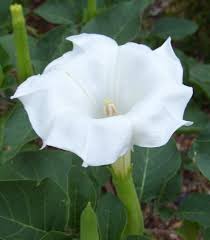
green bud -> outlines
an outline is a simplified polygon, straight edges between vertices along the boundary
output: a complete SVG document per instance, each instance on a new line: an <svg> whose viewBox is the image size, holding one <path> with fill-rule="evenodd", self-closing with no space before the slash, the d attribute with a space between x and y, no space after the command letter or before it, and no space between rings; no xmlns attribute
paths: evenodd
<svg viewBox="0 0 210 240"><path fill-rule="evenodd" d="M80 222L80 240L99 240L98 225L97 218L95 213L91 206L91 203L88 203L86 207L83 211L81 215Z"/></svg>
<svg viewBox="0 0 210 240"><path fill-rule="evenodd" d="M11 4L10 9L12 20L13 31L15 48L16 52L17 71L19 83L23 82L25 80L30 76L33 75L33 71L30 56L28 43L28 39L26 29L25 19L23 13L22 6L19 4Z"/></svg>

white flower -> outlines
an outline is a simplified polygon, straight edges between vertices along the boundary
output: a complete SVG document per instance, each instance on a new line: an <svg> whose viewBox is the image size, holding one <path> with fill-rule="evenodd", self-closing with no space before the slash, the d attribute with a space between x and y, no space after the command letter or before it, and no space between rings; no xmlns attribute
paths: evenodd
<svg viewBox="0 0 210 240"><path fill-rule="evenodd" d="M73 152L80 156L86 165L94 166L111 164L128 151L134 145L145 147L156 147L166 144L174 132L183 125L189 125L191 123L183 120L183 114L186 106L192 95L192 89L182 84L183 69L171 46L170 38L160 47L153 51L145 45L130 43L120 46L112 39L103 35L91 34L82 34L66 38L73 42L73 51L67 53L50 63L41 75L32 76L19 86L13 98L19 98L26 110L33 128L42 139L44 144ZM118 115L107 117L104 112L104 103L108 98L113 103L107 107L117 111Z"/></svg>

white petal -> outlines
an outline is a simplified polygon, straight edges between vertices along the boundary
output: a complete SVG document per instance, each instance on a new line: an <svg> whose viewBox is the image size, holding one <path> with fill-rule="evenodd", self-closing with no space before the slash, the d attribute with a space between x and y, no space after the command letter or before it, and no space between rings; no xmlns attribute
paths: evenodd
<svg viewBox="0 0 210 240"><path fill-rule="evenodd" d="M95 106L92 100L86 93L84 89L68 76L65 72L57 71L51 71L45 74L32 77L19 86L13 98L19 98L27 112L31 123L33 128L38 135L44 140L45 140L51 130L53 120L54 120L59 112L71 107L73 109L78 112L82 113L87 116L95 116L96 112Z"/></svg>
<svg viewBox="0 0 210 240"><path fill-rule="evenodd" d="M170 75L174 77L173 78L171 80L177 81L176 82L181 84L183 81L183 71L182 66L180 61L175 54L171 45L171 38L169 37L164 43L162 46L154 50L153 53L156 58L157 61L161 63L164 63L164 67L165 71ZM164 59L164 62L163 61Z"/></svg>
<svg viewBox="0 0 210 240"><path fill-rule="evenodd" d="M89 95L97 101L103 102L104 98L112 98L113 80L112 82L113 73L117 56L118 46L116 42L110 38L102 35L94 34L86 34L85 33L67 38L67 39L73 42L73 51L65 54L60 58L56 60L51 63L46 67L45 72L50 71L53 69L62 69L62 71L66 71L76 81L86 89Z"/></svg>
<svg viewBox="0 0 210 240"><path fill-rule="evenodd" d="M134 106L127 115L129 119L133 125L133 130L134 134L133 139L133 144L144 147L158 147L166 144L174 132L180 127L184 125L188 126L192 124L192 123L183 120L183 113L186 106L192 95L192 88L180 85L176 85L173 90L169 86L165 86L163 90L157 94L155 94L152 96L144 99L144 101L141 101Z"/></svg>
<svg viewBox="0 0 210 240"><path fill-rule="evenodd" d="M120 47L118 58L117 71L116 78L118 82L116 88L118 92L116 99L117 105L123 113L127 112L135 103L143 99L149 95L151 96L158 91L162 90L165 84L170 84L172 89L174 84L181 84L182 80L183 72L180 62L173 52L173 50L170 44L170 39L168 39L162 46L154 51L147 47L146 46L132 43L128 43Z"/></svg>
<svg viewBox="0 0 210 240"><path fill-rule="evenodd" d="M101 119L92 119L81 115L76 113L71 110L67 110L57 115L50 133L46 141L47 145L57 147L65 150L72 151L81 157L84 161L83 166L97 166L110 164L117 160L118 157L126 153L130 149L131 145L132 129L129 121L125 118L121 116L114 117Z"/></svg>
<svg viewBox="0 0 210 240"><path fill-rule="evenodd" d="M175 55L171 46L169 38L161 47L153 51L146 46L132 43L126 44L120 47L118 58L116 77L118 83L116 88L118 89L117 100L117 106L120 110L121 113L125 113L131 121L133 125L134 138L133 136L134 144L145 147L156 147L165 144L178 127L189 123L183 120L183 113L188 102L192 95L192 88L182 85L183 70L179 60Z"/></svg>

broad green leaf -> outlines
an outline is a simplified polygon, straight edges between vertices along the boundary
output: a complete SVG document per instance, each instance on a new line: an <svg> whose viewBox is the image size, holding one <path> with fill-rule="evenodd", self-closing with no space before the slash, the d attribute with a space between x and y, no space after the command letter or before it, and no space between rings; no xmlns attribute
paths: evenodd
<svg viewBox="0 0 210 240"><path fill-rule="evenodd" d="M108 193L105 195L99 200L96 211L98 219L100 234L100 240L112 240L121 239L121 237L125 228L126 222L126 213L124 208L122 204L115 196L110 193Z"/></svg>
<svg viewBox="0 0 210 240"><path fill-rule="evenodd" d="M180 128L177 132L180 133L200 133L206 126L209 121L207 114L202 111L201 110L199 106L193 101L191 101L189 105L187 107L184 115L184 119L190 121L194 122L193 123L191 126L185 127Z"/></svg>
<svg viewBox="0 0 210 240"><path fill-rule="evenodd" d="M15 65L15 50L13 42L13 35L11 34L7 35L5 35L0 37L0 43L2 47L7 53L9 55L10 63L14 65Z"/></svg>
<svg viewBox="0 0 210 240"><path fill-rule="evenodd" d="M203 64L199 63L201 64L196 64L191 67L190 70L190 74L189 78L190 82L197 88L197 90L203 91L202 92L208 99L210 99L210 91L209 93L210 85L210 65L208 64Z"/></svg>
<svg viewBox="0 0 210 240"><path fill-rule="evenodd" d="M198 193L192 193L184 199L178 211L178 215L183 219L189 221L197 223L202 226L205 227L209 227L210 225L210 195Z"/></svg>
<svg viewBox="0 0 210 240"><path fill-rule="evenodd" d="M151 4L152 0L131 0L129 1L121 2L108 9L88 22L82 29L82 32L103 34L111 37L121 44L132 40L136 37L139 31L140 25L140 17L143 13L146 7L147 7Z"/></svg>
<svg viewBox="0 0 210 240"><path fill-rule="evenodd" d="M203 233L203 240L210 240L210 228L208 228L204 230Z"/></svg>
<svg viewBox="0 0 210 240"><path fill-rule="evenodd" d="M151 236L145 236L147 235L143 236L130 236L126 239L129 240L154 240L156 239Z"/></svg>
<svg viewBox="0 0 210 240"><path fill-rule="evenodd" d="M38 240L45 235L48 231L64 229L65 221L65 205L66 197L62 190L54 183L49 180L45 180L38 185L33 181L6 181L0 182L0 187L1 191L0 196L0 238L5 239L11 240L20 239L26 240L31 239Z"/></svg>
<svg viewBox="0 0 210 240"><path fill-rule="evenodd" d="M13 39L13 34L9 34L0 37L0 43L3 49L5 50L9 57L9 60L6 62L8 63L15 66L16 63L15 50ZM30 50L32 57L36 48L35 48L37 40L33 37L29 36L28 38Z"/></svg>
<svg viewBox="0 0 210 240"><path fill-rule="evenodd" d="M12 110L7 117L2 117L1 121L2 125L0 133L0 150L1 148L0 157L0 162L4 162L14 157L21 149L27 142L29 142L37 137L36 135L32 129L27 115L25 111L22 106L18 102Z"/></svg>
<svg viewBox="0 0 210 240"><path fill-rule="evenodd" d="M6 27L7 27L10 14L9 13L9 8L10 4L14 1L12 0L1 0L0 15L0 31L4 29Z"/></svg>
<svg viewBox="0 0 210 240"><path fill-rule="evenodd" d="M2 67L8 66L7 65L9 61L9 56L4 48L0 45L0 63Z"/></svg>
<svg viewBox="0 0 210 240"><path fill-rule="evenodd" d="M81 167L82 161L74 154L66 151L58 150L44 150L40 151L29 151L18 154L15 158L1 166L0 167L0 181L7 180L35 180L39 182L46 178L51 178L55 182L66 192L68 183L67 180L69 172L72 167L79 166ZM91 179L96 185L98 189L109 179L109 174L108 170L104 167L93 167L85 169Z"/></svg>
<svg viewBox="0 0 210 240"><path fill-rule="evenodd" d="M209 179L210 180L210 139L210 125L208 125L208 126L195 142L194 142L189 155L193 161L199 169L203 175Z"/></svg>
<svg viewBox="0 0 210 240"><path fill-rule="evenodd" d="M145 236L130 236L126 239L129 240L153 240L153 238L152 238ZM156 239L154 239L154 240L155 240Z"/></svg>
<svg viewBox="0 0 210 240"><path fill-rule="evenodd" d="M74 167L70 170L67 181L68 201L69 208L68 223L68 229L72 232L76 232L79 230L80 218L82 212L88 202L92 202L91 203L94 208L96 204L96 191L93 184L84 168L83 169L78 167Z"/></svg>
<svg viewBox="0 0 210 240"><path fill-rule="evenodd" d="M96 186L91 179L92 177L92 173L88 173L86 169L81 166L81 160L75 155L69 152L65 152L60 150L42 150L44 151L26 152L22 152L15 158L0 167L0 183L8 180L12 181L23 180L35 180L40 183L43 179L48 178L52 179L57 185L60 189L67 197L67 207L66 212L68 212L66 219L66 223L65 229L67 232L76 233L79 231L79 222L81 213L84 208L88 202L91 202L94 207L96 204L97 191L102 187L95 178ZM98 170L98 175L101 170L101 174L103 177L103 171L107 169L102 168Z"/></svg>
<svg viewBox="0 0 210 240"><path fill-rule="evenodd" d="M134 164L133 170L134 172L134 181L136 185L138 195L141 200L146 201L150 200L159 196L162 190L166 185L169 180L175 175L179 168L181 163L180 153L177 150L175 142L172 139L168 144L162 147L156 148L145 148L135 147L133 152L132 157Z"/></svg>
<svg viewBox="0 0 210 240"><path fill-rule="evenodd" d="M166 202L175 201L178 195L180 194L181 190L182 179L180 174L177 174L167 182L162 188L159 195L159 199L158 197L159 202Z"/></svg>
<svg viewBox="0 0 210 240"><path fill-rule="evenodd" d="M33 62L35 69L36 72L41 72L47 64L51 62L53 60L59 57L64 53L71 50L72 48L72 43L69 41L65 39L67 37L71 35L74 30L73 31L72 26L68 25L66 26L59 26L48 32L38 41L33 52L32 53Z"/></svg>
<svg viewBox="0 0 210 240"><path fill-rule="evenodd" d="M152 34L164 39L168 38L169 36L173 39L177 40L182 39L189 35L191 35L197 31L198 27L196 23L190 20L185 19L181 18L169 17L163 17L156 21L155 22L152 30Z"/></svg>
<svg viewBox="0 0 210 240"><path fill-rule="evenodd" d="M85 0L62 0L62 4L60 0L47 0L36 9L35 12L38 15L42 17L49 22L60 24L68 24L82 18L82 16L84 5Z"/></svg>
<svg viewBox="0 0 210 240"><path fill-rule="evenodd" d="M70 235L62 232L54 231L52 231L43 236L40 240L79 240L74 238L73 238L69 236Z"/></svg>
<svg viewBox="0 0 210 240"><path fill-rule="evenodd" d="M180 229L177 230L178 235L184 240L197 240L199 235L199 226L195 223L190 222L188 221L184 221L184 222Z"/></svg>
<svg viewBox="0 0 210 240"><path fill-rule="evenodd" d="M0 87L0 89L4 91L6 95L5 89L6 90L12 90L12 92L10 91L7 95L9 98L13 92L13 89L17 86L17 82L15 76L13 76L13 75L9 73L5 75L4 76L3 84Z"/></svg>
<svg viewBox="0 0 210 240"><path fill-rule="evenodd" d="M77 164L81 164L81 162L77 160L75 155L69 152L58 150L41 150L35 151L23 152L17 155L15 158L1 166L0 167L0 181L9 180L33 180L39 182L46 178L50 178L56 183L57 183L62 190L66 192L67 190L67 184L68 174L71 168Z"/></svg>
<svg viewBox="0 0 210 240"><path fill-rule="evenodd" d="M0 182L8 180L14 181L21 180L27 180L31 179L40 182L45 178L49 178L53 180L66 195L67 197L67 210L68 214L66 220L67 224L65 230L73 232L78 232L80 216L82 211L88 202L91 202L94 207L96 204L96 200L97 190L94 184L88 174L85 168L81 167L81 162L78 157L71 153L58 150L45 150L47 151L24 152L18 155L16 158L0 167Z"/></svg>

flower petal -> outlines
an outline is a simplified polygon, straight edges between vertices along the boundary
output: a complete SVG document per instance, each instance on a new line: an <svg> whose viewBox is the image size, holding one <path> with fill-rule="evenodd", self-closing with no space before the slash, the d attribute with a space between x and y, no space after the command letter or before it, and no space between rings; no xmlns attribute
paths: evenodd
<svg viewBox="0 0 210 240"><path fill-rule="evenodd" d="M162 46L154 50L153 53L155 57L158 62L162 63L162 62L164 58L164 68L168 75L173 76L170 81L175 81L178 83L182 84L183 80L183 69L180 61L175 54L171 45L171 38L169 37L164 43Z"/></svg>
<svg viewBox="0 0 210 240"><path fill-rule="evenodd" d="M133 139L133 144L144 147L158 147L166 144L174 132L180 127L184 125L188 126L192 124L192 123L183 120L183 113L186 106L192 95L192 88L182 85L176 85L173 89L167 84L162 91L137 103L127 114L127 116L131 122L133 126L133 130L134 134Z"/></svg>
<svg viewBox="0 0 210 240"><path fill-rule="evenodd" d="M128 43L121 46L119 51L116 77L118 82L116 88L118 92L116 100L121 112L124 113L128 111L135 103L143 99L149 95L152 96L158 91L162 90L165 84L169 84L173 89L173 84L181 84L182 82L183 71L180 62L173 52L172 48L170 44L170 39L168 39L162 46L154 51L147 47L146 46L133 43Z"/></svg>
<svg viewBox="0 0 210 240"><path fill-rule="evenodd" d="M46 139L46 138L50 131L52 122L59 112L69 108L75 109L75 111L79 112L86 116L96 116L95 110L96 111L94 104L92 100L86 93L83 88L70 78L65 72L57 71L51 71L41 75L34 76L30 78L19 86L15 94L12 98L19 98L27 112L32 126L35 131L42 139Z"/></svg>
<svg viewBox="0 0 210 240"><path fill-rule="evenodd" d="M116 97L117 101L117 106L120 110L120 112L125 114L129 118L133 125L133 133L134 131L133 143L140 146L147 147L155 147L160 146L166 143L179 126L190 124L183 120L183 116L185 108L192 95L192 88L182 85L183 70L180 62L173 52L169 38L161 47L153 51L149 48L143 45L131 43L126 44L120 47L118 58L116 77L118 80L118 84L116 88L120 94Z"/></svg>
<svg viewBox="0 0 210 240"><path fill-rule="evenodd" d="M81 157L84 161L84 165L97 166L110 164L116 161L118 157L126 153L130 148L131 139L132 135L132 129L129 121L125 118L121 116L107 118L101 119L92 119L81 115L69 109L59 114L54 121L53 126L48 137L45 141L46 144L52 146L60 148L65 150L72 151Z"/></svg>
<svg viewBox="0 0 210 240"><path fill-rule="evenodd" d="M73 36L66 38L73 42L73 51L69 52L65 54L60 58L52 62L46 67L45 72L51 71L53 69L59 69L66 72L81 85L85 88L89 95L96 100L103 102L104 98L113 98L110 95L113 85L112 81L115 64L118 50L118 46L116 42L112 39L108 37L102 35L94 34L87 34L83 33L83 34Z"/></svg>

